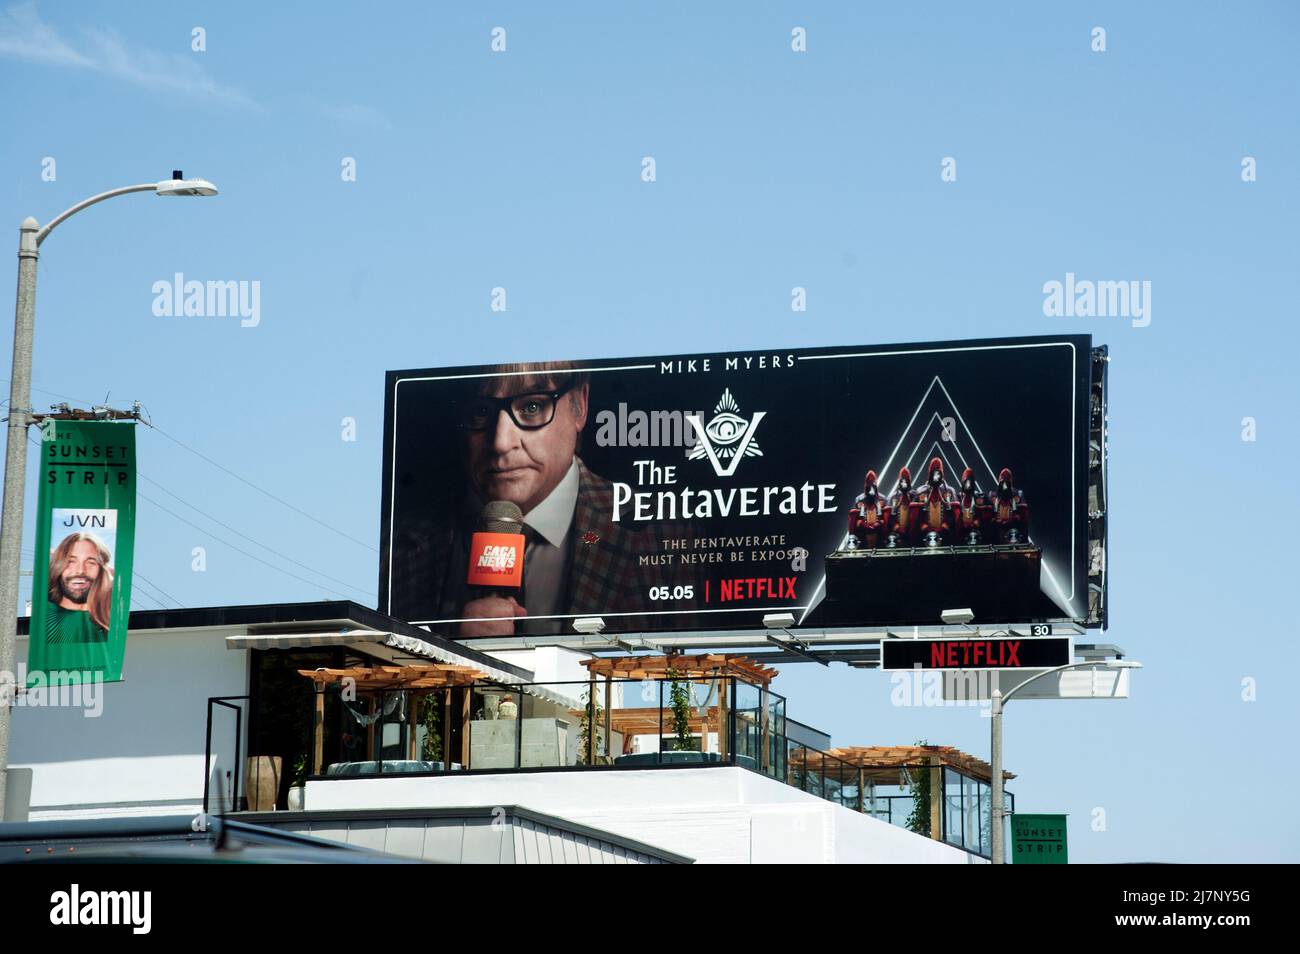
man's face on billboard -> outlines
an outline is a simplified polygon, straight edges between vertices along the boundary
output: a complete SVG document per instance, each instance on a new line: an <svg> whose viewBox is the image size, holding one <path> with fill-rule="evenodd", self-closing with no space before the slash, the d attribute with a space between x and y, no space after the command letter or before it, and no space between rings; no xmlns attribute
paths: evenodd
<svg viewBox="0 0 1300 954"><path fill-rule="evenodd" d="M67 608L72 608L69 603L81 608L86 603L89 593L98 579L102 569L101 557L98 548L88 541L83 540L74 544L68 556L67 562L59 579L59 587L63 598L59 603Z"/></svg>
<svg viewBox="0 0 1300 954"><path fill-rule="evenodd" d="M497 409L495 417L484 429L466 432L467 451L466 460L471 481L483 501L506 500L516 503L525 514L548 496L560 482L573 461L579 435L587 420L588 388L584 383L554 400L554 416L548 424L532 429L520 426L504 408ZM559 388L553 379L522 377L497 379L487 396L498 399L513 399L511 407L525 425L536 415L542 421L549 412L550 398L546 396Z"/></svg>

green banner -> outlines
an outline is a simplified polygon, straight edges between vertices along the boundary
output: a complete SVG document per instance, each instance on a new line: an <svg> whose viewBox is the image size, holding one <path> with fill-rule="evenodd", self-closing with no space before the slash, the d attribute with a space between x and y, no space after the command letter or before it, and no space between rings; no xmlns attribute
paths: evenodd
<svg viewBox="0 0 1300 954"><path fill-rule="evenodd" d="M1016 813L1011 816L1013 864L1068 864L1066 814L1026 814Z"/></svg>
<svg viewBox="0 0 1300 954"><path fill-rule="evenodd" d="M55 683L74 684L96 680L120 682L128 627L135 524L136 493L135 424L92 421L47 421L42 427L40 470L27 685L33 687Z"/></svg>

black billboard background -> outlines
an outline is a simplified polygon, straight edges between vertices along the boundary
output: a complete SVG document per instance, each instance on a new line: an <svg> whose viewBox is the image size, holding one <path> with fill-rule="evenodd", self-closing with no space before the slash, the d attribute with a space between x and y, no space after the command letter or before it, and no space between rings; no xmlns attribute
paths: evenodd
<svg viewBox="0 0 1300 954"><path fill-rule="evenodd" d="M981 489L991 490L999 468L1010 467L1030 507L1030 535L1066 597L1073 591L1072 610L1058 615L1082 617L1086 604L1086 434L1090 335L920 344L760 351L575 362L583 371L645 365L645 369L600 371L591 375L590 408L578 455L596 475L632 485L633 491L835 484L835 513L717 518L694 521L694 536L785 535L787 545L810 551L793 601L766 599L728 604L748 611L658 620L662 628L744 629L761 627L762 611L814 602L811 611L793 610L800 625L817 628L825 557L844 540L848 512L869 468L878 471L881 491L891 492L899 469L908 460L918 486L943 426L930 417L954 419L956 443L939 442L952 466L945 465L947 483L956 488L963 465L971 465ZM465 481L456 451L457 434L445 409L460 377L490 373L492 365L397 372L387 374L380 609L415 622L434 622L419 593L389 593L389 576L391 527L418 523L432 506L458 499ZM600 413L619 409L700 413L707 425L725 389L730 391L746 421L757 411L768 412L753 433L762 454L741 459L732 478L718 477L707 459L689 460L683 447L603 446L596 440ZM707 569L709 576L792 576L789 557L779 561L727 563ZM643 459L678 468L676 486L638 486L635 462ZM1041 589L1062 603L1045 569ZM891 625L896 619L860 619L857 626ZM577 607L572 615L601 615L602 607ZM661 373L664 361L684 370ZM728 359L738 359L736 370L726 370Z"/></svg>

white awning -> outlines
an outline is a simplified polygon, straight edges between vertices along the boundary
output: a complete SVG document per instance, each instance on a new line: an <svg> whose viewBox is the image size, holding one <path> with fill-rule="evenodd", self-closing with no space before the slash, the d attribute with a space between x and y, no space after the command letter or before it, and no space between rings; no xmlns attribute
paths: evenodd
<svg viewBox="0 0 1300 954"><path fill-rule="evenodd" d="M315 647L344 645L352 641L373 642L382 642L389 634L360 630L345 630L336 632L308 633L301 632L278 634L234 635L226 637L227 648L234 650L257 649L261 650Z"/></svg>

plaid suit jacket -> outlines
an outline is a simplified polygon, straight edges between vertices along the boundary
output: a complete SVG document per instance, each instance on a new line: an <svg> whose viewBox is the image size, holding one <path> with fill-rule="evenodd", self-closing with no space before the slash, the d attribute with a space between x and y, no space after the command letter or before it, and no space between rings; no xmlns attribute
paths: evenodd
<svg viewBox="0 0 1300 954"><path fill-rule="evenodd" d="M669 610L698 601L702 593L697 572L682 566L680 551L664 551L664 541L670 538L690 539L690 527L681 523L644 524L638 527L613 521L614 485L592 473L578 457L579 487L573 521L565 544L569 550L565 589L558 612L567 615L603 616L607 632L633 632L671 628L696 628L693 615L667 615ZM389 601L391 615L414 622L461 618L463 606L471 596L465 581L469 538L477 527L478 516L469 504L457 514L405 522L405 526L394 534ZM696 601L650 600L651 587L695 585ZM669 563L655 562L667 552L674 554Z"/></svg>

